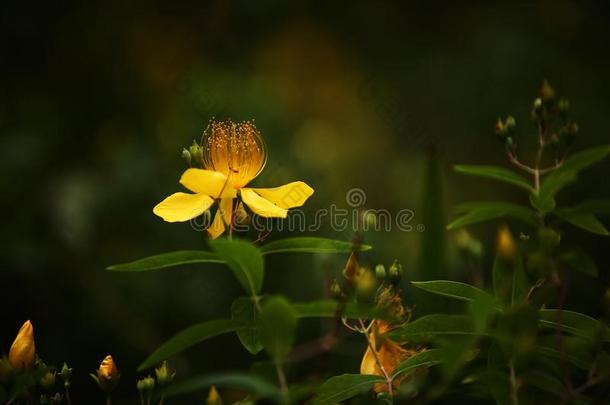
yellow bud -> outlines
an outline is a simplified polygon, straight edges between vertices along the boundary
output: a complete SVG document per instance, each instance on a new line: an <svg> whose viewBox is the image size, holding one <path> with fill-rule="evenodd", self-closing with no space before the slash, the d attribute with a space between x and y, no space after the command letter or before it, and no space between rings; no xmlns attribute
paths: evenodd
<svg viewBox="0 0 610 405"><path fill-rule="evenodd" d="M208 397L207 397L206 401L206 405L222 405L222 400L215 386L212 386L209 391Z"/></svg>
<svg viewBox="0 0 610 405"><path fill-rule="evenodd" d="M356 255L354 252L352 252L343 270L343 276L351 283L354 279L359 271L360 267L360 266L357 260Z"/></svg>
<svg viewBox="0 0 610 405"><path fill-rule="evenodd" d="M512 259L516 256L517 247L514 238L506 224L502 224L498 229L497 236L497 242L496 244L497 254L501 257L505 259Z"/></svg>
<svg viewBox="0 0 610 405"><path fill-rule="evenodd" d="M33 327L29 320L22 325L10 349L9 356L9 362L14 368L20 370L29 369L35 364L35 347Z"/></svg>
<svg viewBox="0 0 610 405"><path fill-rule="evenodd" d="M96 380L101 388L106 391L111 391L116 385L120 377L120 374L116 365L111 355L109 355L104 358L96 372L97 376Z"/></svg>

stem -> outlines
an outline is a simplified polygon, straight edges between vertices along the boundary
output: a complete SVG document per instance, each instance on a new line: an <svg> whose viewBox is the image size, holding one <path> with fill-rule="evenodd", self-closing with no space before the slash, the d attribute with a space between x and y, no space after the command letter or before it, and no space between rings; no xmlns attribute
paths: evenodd
<svg viewBox="0 0 610 405"><path fill-rule="evenodd" d="M106 399L106 405L112 405L112 402L110 394L107 394Z"/></svg>
<svg viewBox="0 0 610 405"><path fill-rule="evenodd" d="M359 318L359 322L362 329L362 333L363 333L367 341L369 347L377 364L383 375L386 380L388 387L388 392L391 398L393 397L392 378L386 370L382 364L378 356L375 348L368 334L368 328L364 324L363 320Z"/></svg>
<svg viewBox="0 0 610 405"><path fill-rule="evenodd" d="M558 326L557 328L557 333L559 346L561 359L561 363L564 370L564 382L566 386L568 392L568 396L572 396L573 388L571 382L569 367L567 363L566 354L565 339L564 335ZM558 314L558 324L559 325L563 324L563 309L565 302L567 291L567 282L564 280L560 280L560 292Z"/></svg>
<svg viewBox="0 0 610 405"><path fill-rule="evenodd" d="M509 361L510 375L511 397L511 401L513 405L517 405L519 404L518 393L518 389L514 364L514 358Z"/></svg>
<svg viewBox="0 0 610 405"><path fill-rule="evenodd" d="M71 405L71 399L69 390L69 386L67 385L65 385L65 396L67 405Z"/></svg>
<svg viewBox="0 0 610 405"><path fill-rule="evenodd" d="M158 403L158 405L163 405L164 399L164 394L161 394L160 399Z"/></svg>
<svg viewBox="0 0 610 405"><path fill-rule="evenodd" d="M286 378L285 373L282 366L279 362L276 362L276 368L278 379L282 393L284 397L287 397L288 393L288 387Z"/></svg>

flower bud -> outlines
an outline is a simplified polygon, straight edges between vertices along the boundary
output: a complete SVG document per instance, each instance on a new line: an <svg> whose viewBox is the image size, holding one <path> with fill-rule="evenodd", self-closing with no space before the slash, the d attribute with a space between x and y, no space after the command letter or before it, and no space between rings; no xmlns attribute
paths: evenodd
<svg viewBox="0 0 610 405"><path fill-rule="evenodd" d="M554 101L556 96L556 92L554 88L551 86L547 80L544 80L540 88L539 92L539 96L544 103L550 103Z"/></svg>
<svg viewBox="0 0 610 405"><path fill-rule="evenodd" d="M384 265L382 264L378 264L375 268L375 274L376 278L380 281L384 281L387 275L387 273Z"/></svg>
<svg viewBox="0 0 610 405"><path fill-rule="evenodd" d="M516 127L516 121L513 116L508 116L505 121L504 126L506 130L509 134L513 134Z"/></svg>
<svg viewBox="0 0 610 405"><path fill-rule="evenodd" d="M199 165L203 165L203 150L199 144L194 140L192 145L189 148L189 152L193 161Z"/></svg>
<svg viewBox="0 0 610 405"><path fill-rule="evenodd" d="M107 355L101 363L99 367L96 371L96 375L90 374L96 381L101 389L107 392L112 391L118 383L120 376L118 369L115 364L111 355Z"/></svg>
<svg viewBox="0 0 610 405"><path fill-rule="evenodd" d="M331 296L335 299L340 300L344 298L344 295L341 287L335 278L331 281L330 290Z"/></svg>
<svg viewBox="0 0 610 405"><path fill-rule="evenodd" d="M402 277L403 269L401 264L396 260L394 260L388 271L389 280L394 284L398 284L400 281Z"/></svg>
<svg viewBox="0 0 610 405"><path fill-rule="evenodd" d="M370 269L366 268L361 268L357 275L355 279L355 286L357 298L363 301L370 301L373 297L374 294L377 288L377 281L373 273Z"/></svg>
<svg viewBox="0 0 610 405"><path fill-rule="evenodd" d="M360 266L356 258L356 253L352 252L349 257L344 269L342 273L345 278L350 282L352 282L356 276L360 268Z"/></svg>
<svg viewBox="0 0 610 405"><path fill-rule="evenodd" d="M160 385L165 385L169 383L174 379L175 375L175 371L171 370L165 360L159 367L155 368L155 372L157 381Z"/></svg>
<svg viewBox="0 0 610 405"><path fill-rule="evenodd" d="M40 381L40 384L43 389L50 391L55 386L56 378L56 374L55 372L47 371L43 376Z"/></svg>
<svg viewBox="0 0 610 405"><path fill-rule="evenodd" d="M504 123L500 117L499 117L496 123L495 128L495 133L499 140L503 143L505 142L508 135L508 133L505 127Z"/></svg>
<svg viewBox="0 0 610 405"><path fill-rule="evenodd" d="M206 401L206 405L222 405L222 399L219 394L215 386L212 386L209 391Z"/></svg>
<svg viewBox="0 0 610 405"><path fill-rule="evenodd" d="M181 155L183 159L187 162L188 165L191 166L192 158L191 153L185 148L183 148Z"/></svg>
<svg viewBox="0 0 610 405"><path fill-rule="evenodd" d="M546 250L550 251L556 248L560 244L561 240L561 236L558 232L551 228L541 228L538 233L538 239L541 247Z"/></svg>
<svg viewBox="0 0 610 405"><path fill-rule="evenodd" d="M50 404L61 404L63 400L63 396L59 393L56 393L55 395L50 398Z"/></svg>
<svg viewBox="0 0 610 405"><path fill-rule="evenodd" d="M535 98L534 103L532 111L532 119L537 121L541 119L544 113L544 108L543 103L541 98Z"/></svg>
<svg viewBox="0 0 610 405"><path fill-rule="evenodd" d="M35 364L35 347L33 327L30 321L28 320L21 327L9 351L9 361L14 368L18 370L30 369Z"/></svg>
<svg viewBox="0 0 610 405"><path fill-rule="evenodd" d="M155 386L155 382L154 378L149 375L142 379L138 380L136 385L139 392L148 392L153 390Z"/></svg>
<svg viewBox="0 0 610 405"><path fill-rule="evenodd" d="M70 385L70 381L72 370L72 368L68 367L68 365L64 362L60 372L59 374L62 381L65 387L69 387Z"/></svg>
<svg viewBox="0 0 610 405"><path fill-rule="evenodd" d="M502 258L508 260L512 260L515 256L517 251L517 247L514 239L510 230L506 224L502 224L498 229L497 236L497 244L496 242L497 255Z"/></svg>

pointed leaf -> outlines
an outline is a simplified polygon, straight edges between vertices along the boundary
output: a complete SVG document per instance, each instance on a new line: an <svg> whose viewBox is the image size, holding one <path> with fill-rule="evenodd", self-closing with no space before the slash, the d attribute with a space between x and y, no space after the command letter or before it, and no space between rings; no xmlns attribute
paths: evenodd
<svg viewBox="0 0 610 405"><path fill-rule="evenodd" d="M298 320L295 311L289 302L285 299L281 297L272 297L264 302L260 314L260 337L265 349L273 360L277 363L283 362L288 355L290 351L295 338L295 334Z"/></svg>
<svg viewBox="0 0 610 405"><path fill-rule="evenodd" d="M495 166L473 165L456 165L454 168L456 172L464 174L488 178L501 181L510 184L515 185L531 192L534 190L530 183L527 179L511 170L501 167Z"/></svg>
<svg viewBox="0 0 610 405"><path fill-rule="evenodd" d="M539 315L539 326L558 330L557 329L583 338L596 339L600 337L610 343L610 336L607 331L607 327L601 322L587 315L573 311L553 309L542 309L538 311Z"/></svg>
<svg viewBox="0 0 610 405"><path fill-rule="evenodd" d="M176 251L152 256L123 264L113 265L106 268L110 271L129 272L136 272L153 270L167 268L186 264L205 263L223 263L223 261L217 254L201 250L194 250L192 251Z"/></svg>
<svg viewBox="0 0 610 405"><path fill-rule="evenodd" d="M474 321L470 316L463 315L431 314L420 318L397 328L387 334L393 340L401 342L418 341L429 341L439 336L448 335L479 335L483 334L476 331Z"/></svg>
<svg viewBox="0 0 610 405"><path fill-rule="evenodd" d="M402 374L408 373L412 371L421 367L430 367L439 364L443 361L443 351L439 349L432 349L421 352L410 357L406 360L400 363L396 368L392 374L392 377L395 378Z"/></svg>
<svg viewBox="0 0 610 405"><path fill-rule="evenodd" d="M580 151L567 158L561 167L554 173L566 171L580 171L606 158L610 153L610 145L604 145L602 146L595 147Z"/></svg>
<svg viewBox="0 0 610 405"><path fill-rule="evenodd" d="M598 277L598 269L595 263L591 257L583 251L579 249L572 249L563 252L558 256L558 260L563 264L572 270L577 271L592 277Z"/></svg>
<svg viewBox="0 0 610 405"><path fill-rule="evenodd" d="M180 332L159 347L138 367L138 371L149 368L174 355L194 345L212 337L225 333L233 332L244 327L244 325L233 320L226 319L208 321L194 325Z"/></svg>
<svg viewBox="0 0 610 405"><path fill-rule="evenodd" d="M569 210L557 210L556 213L559 217L563 219L569 223L577 227L585 230L595 234L606 236L610 235L610 234L606 228L593 214L589 213L575 211Z"/></svg>
<svg viewBox="0 0 610 405"><path fill-rule="evenodd" d="M313 405L332 405L348 399L372 389L376 384L385 382L384 378L376 375L348 374L343 374L329 379L321 386L318 394L313 401Z"/></svg>
<svg viewBox="0 0 610 405"><path fill-rule="evenodd" d="M165 398L206 390L212 386L229 388L242 390L273 401L278 403L281 399L281 393L279 389L265 380L250 375L240 374L228 373L226 374L218 374L204 375L191 378L187 380L179 381L173 383L162 391Z"/></svg>
<svg viewBox="0 0 610 405"><path fill-rule="evenodd" d="M537 220L536 213L529 208L524 206L500 201L476 201L459 205L456 211L466 214L451 222L447 227L448 230L455 229L468 225L499 218L512 218L534 226L537 224Z"/></svg>
<svg viewBox="0 0 610 405"><path fill-rule="evenodd" d="M432 293L470 302L482 296L482 299L489 299L489 295L488 293L469 284L446 280L434 280L432 281L418 281L420 282L413 281L410 283L418 288Z"/></svg>
<svg viewBox="0 0 610 405"><path fill-rule="evenodd" d="M296 237L278 240L268 243L260 247L261 254L266 254L292 252L309 253L349 253L353 251L363 251L370 250L372 247L368 245L355 245L350 242L336 240L324 238L312 237Z"/></svg>
<svg viewBox="0 0 610 405"><path fill-rule="evenodd" d="M523 258L519 254L514 260L510 261L498 256L495 258L492 270L492 278L494 291L494 295L505 304L512 305L523 301L530 287L523 265Z"/></svg>
<svg viewBox="0 0 610 405"><path fill-rule="evenodd" d="M264 276L263 259L259 250L250 243L243 241L223 239L218 239L209 242L212 249L221 259L225 261L236 277L244 289L252 296L257 296L261 290Z"/></svg>
<svg viewBox="0 0 610 405"><path fill-rule="evenodd" d="M244 347L252 354L258 354L263 348L263 347L260 341L258 319L258 312L253 298L249 297L240 297L233 302L231 306L231 311L232 319L249 326L236 331L240 341Z"/></svg>
<svg viewBox="0 0 610 405"><path fill-rule="evenodd" d="M546 178L542 182L538 193L530 193L530 202L534 208L543 213L552 211L556 207L555 196L564 187L576 181L577 177L577 171L558 171L551 174Z"/></svg>

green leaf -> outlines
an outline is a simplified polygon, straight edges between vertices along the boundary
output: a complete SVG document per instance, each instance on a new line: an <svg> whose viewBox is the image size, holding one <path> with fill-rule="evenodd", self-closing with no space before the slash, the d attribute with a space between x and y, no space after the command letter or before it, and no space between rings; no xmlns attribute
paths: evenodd
<svg viewBox="0 0 610 405"><path fill-rule="evenodd" d="M242 329L236 331L240 341L246 350L252 354L258 354L263 348L263 347L260 341L258 321L258 312L253 297L240 297L233 302L231 306L231 311L232 319L238 322L249 325Z"/></svg>
<svg viewBox="0 0 610 405"><path fill-rule="evenodd" d="M501 181L510 184L515 185L531 192L535 190L533 188L530 184L527 179L516 173L511 170L501 167L495 166L473 165L456 165L454 168L456 172L464 174L488 178Z"/></svg>
<svg viewBox="0 0 610 405"><path fill-rule="evenodd" d="M584 370L589 370L593 363L593 359L590 353L590 345L586 339L572 336L565 336L562 338L563 342L563 349L557 336L552 336L544 337L537 338L538 343L534 349L538 354L561 361L565 360L577 367Z"/></svg>
<svg viewBox="0 0 610 405"><path fill-rule="evenodd" d="M610 336L608 335L606 326L601 322L587 315L573 311L553 309L542 309L538 311L539 315L539 326L559 330L584 338L593 339L603 338L605 341L610 342Z"/></svg>
<svg viewBox="0 0 610 405"><path fill-rule="evenodd" d="M534 208L535 208L539 211L544 213L552 211L556 206L555 197L558 192L567 185L576 181L577 177L577 171L558 171L551 174L546 178L542 182L538 193L534 193L530 194L530 202Z"/></svg>
<svg viewBox="0 0 610 405"><path fill-rule="evenodd" d="M401 342L416 341L429 341L438 336L447 335L481 335L482 333L476 332L474 322L470 316L462 315L434 314L421 317L412 322L403 325L389 332L388 335L393 340Z"/></svg>
<svg viewBox="0 0 610 405"><path fill-rule="evenodd" d="M523 264L523 259L520 254L512 261L506 260L499 256L495 258L492 270L492 277L494 294L500 301L506 305L513 305L524 300L529 290L530 286Z"/></svg>
<svg viewBox="0 0 610 405"><path fill-rule="evenodd" d="M332 405L348 399L372 389L376 384L385 382L384 378L376 375L348 374L343 374L329 379L321 386L318 394L313 401L313 405Z"/></svg>
<svg viewBox="0 0 610 405"><path fill-rule="evenodd" d="M571 208L576 211L602 215L610 215L610 199L606 198L601 198L599 199L586 200L582 202Z"/></svg>
<svg viewBox="0 0 610 405"><path fill-rule="evenodd" d="M610 145L605 145L596 147L595 147L580 151L567 158L560 168L554 173L568 171L580 171L606 158L610 153Z"/></svg>
<svg viewBox="0 0 610 405"><path fill-rule="evenodd" d="M447 227L448 230L455 229L468 225L499 218L510 218L518 220L528 224L536 226L537 222L537 217L535 212L529 208L521 205L497 201L476 201L459 205L456 211L466 214L451 222Z"/></svg>
<svg viewBox="0 0 610 405"><path fill-rule="evenodd" d="M530 201L534 207L543 212L549 212L555 208L555 195L566 186L576 180L578 172L607 157L610 153L610 145L599 146L578 152L573 155L566 160L559 169L549 174L542 180L538 194L533 193L530 197Z"/></svg>
<svg viewBox="0 0 610 405"><path fill-rule="evenodd" d="M610 234L603 224L591 213L581 212L569 210L557 210L555 214L569 223L577 227L585 230L595 234L606 236L610 235Z"/></svg>
<svg viewBox="0 0 610 405"><path fill-rule="evenodd" d="M366 251L373 248L368 245L354 245L354 243L324 238L312 237L296 237L278 240L261 246L260 250L262 254L283 253L289 252L312 253L349 253L353 251Z"/></svg>
<svg viewBox="0 0 610 405"><path fill-rule="evenodd" d="M237 322L233 320L223 319L219 320L213 320L200 323L187 328L177 334L159 347L138 367L138 371L149 368L174 355L192 346L205 340L218 335L235 331L244 327L242 323Z"/></svg>
<svg viewBox="0 0 610 405"><path fill-rule="evenodd" d="M160 269L187 264L202 263L223 263L222 259L214 253L205 251L196 251L176 251L152 256L128 263L109 266L107 270L111 271L128 272L136 272Z"/></svg>
<svg viewBox="0 0 610 405"><path fill-rule="evenodd" d="M420 367L430 367L439 364L443 361L443 351L439 349L432 349L421 352L410 357L406 360L400 363L392 373L392 377L395 378L402 374L407 373L411 371Z"/></svg>
<svg viewBox="0 0 610 405"><path fill-rule="evenodd" d="M476 299L484 299L489 300L489 295L488 293L469 284L446 280L434 280L432 281L412 281L411 284L420 289L436 294L441 295L460 300L470 302Z"/></svg>
<svg viewBox="0 0 610 405"><path fill-rule="evenodd" d="M290 303L285 299L281 297L272 297L264 302L260 314L260 337L264 347L272 359L277 363L283 362L288 355L290 351L295 338L295 334L298 321L296 313Z"/></svg>
<svg viewBox="0 0 610 405"><path fill-rule="evenodd" d="M223 239L218 239L209 242L212 250L216 252L220 258L224 260L232 271L244 289L252 296L257 296L261 290L263 282L264 276L263 258L259 250L250 243L243 241Z"/></svg>
<svg viewBox="0 0 610 405"><path fill-rule="evenodd" d="M591 257L583 251L579 249L573 249L562 252L558 257L558 260L567 267L572 270L578 271L589 276L594 277L598 277L598 270L597 266Z"/></svg>
<svg viewBox="0 0 610 405"><path fill-rule="evenodd" d="M161 392L167 398L189 393L206 390L212 386L229 388L242 390L256 395L260 397L273 400L277 402L281 400L281 393L277 387L262 379L249 375L230 373L206 375L191 378L187 380L179 381L173 383Z"/></svg>

